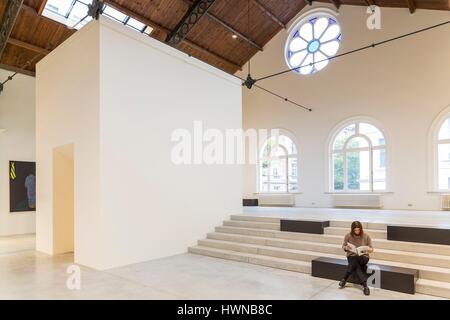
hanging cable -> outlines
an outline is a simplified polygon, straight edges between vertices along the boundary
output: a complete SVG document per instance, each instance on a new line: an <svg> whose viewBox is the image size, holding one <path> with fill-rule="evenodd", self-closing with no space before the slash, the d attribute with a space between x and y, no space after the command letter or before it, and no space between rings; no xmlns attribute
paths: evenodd
<svg viewBox="0 0 450 320"><path fill-rule="evenodd" d="M259 85L253 85L263 91L280 99L284 101L311 112L313 111L312 109L304 106L300 104L278 94L263 87ZM242 85L244 86L246 80L245 80L238 76L233 74L229 74L232 76L242 81Z"/></svg>
<svg viewBox="0 0 450 320"><path fill-rule="evenodd" d="M7 77L7 79L0 83L0 94L1 94L4 88L4 85L8 82L13 80L15 76L20 72L18 70L11 75ZM23 70L34 63L40 56L40 54L38 54L32 59L27 61L23 66L19 68L19 70Z"/></svg>
<svg viewBox="0 0 450 320"><path fill-rule="evenodd" d="M247 0L247 11L248 9L247 16L247 36L250 37L250 0ZM248 74L250 77L251 71L251 53L249 50L249 54L250 58L248 62Z"/></svg>
<svg viewBox="0 0 450 320"><path fill-rule="evenodd" d="M300 67L292 68L257 79L253 79L254 83L281 75L292 71L301 70L302 68L309 67L322 62L334 60L342 57L376 47L388 43L408 37L421 33L434 29L450 24L450 20L432 26L421 29L402 35L368 45L340 54L334 56L329 58L320 60Z"/></svg>
<svg viewBox="0 0 450 320"><path fill-rule="evenodd" d="M247 79L243 79L233 74L231 75L242 81L242 85L250 89L254 86L267 93L294 105L303 109L307 110L311 112L313 110L306 107L274 92L264 88L260 86L255 85L256 81L252 78L251 73L251 63L252 53L249 48L247 51L249 56L248 67L248 72ZM251 15L250 6L250 0L247 0L247 36L251 37L250 36Z"/></svg>
<svg viewBox="0 0 450 320"><path fill-rule="evenodd" d="M71 27L74 28L75 28L87 18L91 15L88 14L85 16L80 20L73 26Z"/></svg>
<svg viewBox="0 0 450 320"><path fill-rule="evenodd" d="M254 86L261 90L283 100L296 106L304 109L310 112L312 112L312 108L308 108L287 98L280 95L274 92L264 88L259 85L256 85Z"/></svg>

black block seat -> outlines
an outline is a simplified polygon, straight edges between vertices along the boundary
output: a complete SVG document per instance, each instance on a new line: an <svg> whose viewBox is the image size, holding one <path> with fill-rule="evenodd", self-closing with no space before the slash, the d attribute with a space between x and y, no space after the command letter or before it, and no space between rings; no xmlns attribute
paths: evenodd
<svg viewBox="0 0 450 320"><path fill-rule="evenodd" d="M446 245L450 245L450 228L423 226L390 225L387 225L387 240L398 241L412 242L434 244Z"/></svg>
<svg viewBox="0 0 450 320"><path fill-rule="evenodd" d="M324 234L324 229L330 226L330 221L308 220L280 220L280 230L288 232L306 233L315 234Z"/></svg>
<svg viewBox="0 0 450 320"><path fill-rule="evenodd" d="M380 278L380 287L383 289L410 294L415 294L415 287L419 274L419 270L414 269L390 266L378 264L368 264L369 269L372 267L377 268L381 271ZM347 260L334 258L320 257L312 261L312 276L322 278L338 281L342 279L347 269L348 264ZM349 282L356 283L354 278L350 277ZM372 284L368 283L369 287Z"/></svg>
<svg viewBox="0 0 450 320"><path fill-rule="evenodd" d="M243 199L243 206L246 207L255 207L259 206L259 202L258 199Z"/></svg>

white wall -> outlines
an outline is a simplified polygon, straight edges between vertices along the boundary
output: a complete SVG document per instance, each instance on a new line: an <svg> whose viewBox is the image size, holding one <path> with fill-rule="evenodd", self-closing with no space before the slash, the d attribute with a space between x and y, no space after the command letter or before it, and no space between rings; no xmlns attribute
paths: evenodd
<svg viewBox="0 0 450 320"><path fill-rule="evenodd" d="M296 205L310 207L331 207L331 195L327 194L327 140L333 128L343 120L356 116L365 116L373 118L382 124L388 138L389 190L393 193L383 196L386 209L439 209L439 195L427 193L432 190L427 183L428 165L427 156L428 132L435 117L450 104L450 91L448 87L450 80L450 42L446 41L449 35L450 26L445 27L332 61L323 71L311 76L301 76L291 73L258 83L315 110L311 114L270 96L256 88L251 91L244 89L244 128L283 128L292 131L299 142L300 156L300 187L302 194L296 196ZM338 18L342 28L343 38L340 53L448 20L448 12L419 10L412 16L407 9L382 9L382 30L369 31L366 26L366 7L342 6ZM283 30L252 60L252 69L256 78L287 69L283 50L288 31ZM250 197L256 190L256 166L246 166L244 173L244 195Z"/></svg>
<svg viewBox="0 0 450 320"><path fill-rule="evenodd" d="M117 23L102 18L100 23L94 21L77 33L42 62L38 69L38 149L39 171L50 177L50 152L55 146L71 142L75 142L75 244L76 262L100 269L104 269L186 252L188 246L192 245L228 215L241 210L242 172L240 166L177 166L171 163L171 133L178 128L191 129L195 120L203 120L206 128L242 128L242 100L240 83L226 74ZM38 196L46 205L41 205L42 212L47 218L38 223L38 237L52 227L50 202L50 180L45 183L41 182ZM96 235L82 231L88 223L100 232ZM90 158L79 145L89 142L91 153ZM56 72L64 64L71 66L68 73ZM91 96L83 91L89 86L96 90ZM87 260L83 251L99 254ZM84 221L81 217L96 216L96 221ZM55 82L62 87L54 92L50 90ZM79 243L89 241L94 248L90 249ZM91 160L80 164L81 157ZM53 240L45 236L45 242ZM47 144L47 138L54 141ZM84 193L85 187L90 195ZM93 70L91 74L84 73Z"/></svg>
<svg viewBox="0 0 450 320"><path fill-rule="evenodd" d="M178 128L192 129L194 120L203 120L205 128L242 128L242 100L240 84L230 76L155 41L114 23L105 23L101 30L101 82L102 86L101 115L101 166L102 183L101 187L102 209L108 232L108 265L121 265L186 252L188 246L193 245L232 212L240 212L242 192L242 170L236 166L209 166L203 165L175 166L171 160L171 133Z"/></svg>
<svg viewBox="0 0 450 320"><path fill-rule="evenodd" d="M17 75L14 79L5 84L4 90L0 96L0 236L35 233L35 212L24 212L10 213L9 204L9 160L24 161L35 161L35 79L31 77L23 75ZM0 81L4 81L13 73L5 70L0 70ZM2 129L6 130L1 133Z"/></svg>
<svg viewBox="0 0 450 320"><path fill-rule="evenodd" d="M89 24L70 38L37 64L36 91L36 136L37 178L37 199L36 244L37 250L53 255L58 245L54 245L53 178L53 154L55 149L68 144L74 144L75 216L75 261L92 267L99 267L104 256L103 230L100 218L99 138L99 103L100 99L99 64L99 29L97 24Z"/></svg>

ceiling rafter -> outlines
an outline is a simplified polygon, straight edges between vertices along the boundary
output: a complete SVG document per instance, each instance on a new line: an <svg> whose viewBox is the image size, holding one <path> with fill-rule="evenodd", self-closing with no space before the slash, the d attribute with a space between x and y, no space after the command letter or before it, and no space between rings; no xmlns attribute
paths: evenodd
<svg viewBox="0 0 450 320"><path fill-rule="evenodd" d="M43 12L45 8L48 1L49 0L42 0L42 2L37 11L38 14L41 15L42 15Z"/></svg>
<svg viewBox="0 0 450 320"><path fill-rule="evenodd" d="M35 72L33 71L28 70L13 66L1 63L0 64L0 69L3 69L14 73L18 72L17 73L26 75L30 76L35 77Z"/></svg>
<svg viewBox="0 0 450 320"><path fill-rule="evenodd" d="M175 46L179 44L187 37L190 32L197 24L207 12L215 2L217 0L195 0L189 8L186 13L175 28L168 34L166 41L168 43Z"/></svg>
<svg viewBox="0 0 450 320"><path fill-rule="evenodd" d="M32 51L38 53L43 54L41 55L46 55L50 53L50 50L36 46L26 42L16 39L10 37L8 40L8 43L15 46Z"/></svg>
<svg viewBox="0 0 450 320"><path fill-rule="evenodd" d="M416 9L416 5L414 0L406 0L407 2L408 7L411 14L415 13Z"/></svg>
<svg viewBox="0 0 450 320"><path fill-rule="evenodd" d="M103 0L103 2L120 11L128 16L137 20L153 28L154 29L166 34L166 35L170 33L169 29L149 19L144 17L137 13L127 8L122 6L111 0ZM227 65L233 69L242 70L242 66L227 59L187 39L184 39L182 42L193 49L198 51L204 54L214 58Z"/></svg>
<svg viewBox="0 0 450 320"><path fill-rule="evenodd" d="M341 0L330 0L330 2L337 8L335 9L339 9L342 4Z"/></svg>
<svg viewBox="0 0 450 320"><path fill-rule="evenodd" d="M260 51L263 51L263 47L254 42L249 36L246 36L215 15L207 11L205 14L206 18L207 17L212 21L223 27L225 29L242 40L246 42ZM182 0L188 5L192 5L193 1L194 0Z"/></svg>
<svg viewBox="0 0 450 320"><path fill-rule="evenodd" d="M1 58L5 48L16 20L20 12L23 2L23 0L8 0L3 16L0 26L0 58Z"/></svg>
<svg viewBox="0 0 450 320"><path fill-rule="evenodd" d="M272 32L278 31L306 5L309 0L285 0L281 1L265 0L249 0L253 10L258 11L253 20L262 27L252 29L250 35L245 27L247 24L244 9L233 5L231 1L218 1L217 5L204 15L200 25L206 29L213 28L225 38L220 41L211 41L211 36L208 31L196 30L195 38L185 39L179 49L221 69L233 73L242 67L249 59L249 49L253 53L263 47L273 36ZM26 60L33 54L40 58L45 53L52 50L76 30L43 15L38 14L44 10L47 0L24 0L19 15L21 23L17 20L10 35L2 54L2 62L7 63L13 68L21 67ZM125 13L123 7L128 8L136 13L133 17L156 30L150 35L159 41L163 41L171 31L166 26L172 27L178 23L180 18L187 10L187 3L190 7L196 0L131 0L127 1L119 0L108 0L112 3L117 3L123 8L115 8ZM420 8L434 10L444 10L449 12L450 8L446 1L414 0L405 0L392 2L377 0L367 0L361 1L349 0L320 0L316 3L325 3L334 7L336 1L341 2L341 7L347 5L354 5L404 8L412 13ZM230 50L230 42L227 36L229 31L229 36L237 39L233 45L234 50ZM10 0L1 0L4 13ZM34 70L34 61L26 67L26 72ZM149 23L149 19L157 23L159 27ZM181 12L180 16L175 17L173 12ZM3 18L0 14L0 24ZM246 2L248 0L234 0Z"/></svg>
<svg viewBox="0 0 450 320"><path fill-rule="evenodd" d="M256 6L268 16L281 27L284 29L286 29L286 25L278 18L271 12L265 7L257 0L251 0Z"/></svg>

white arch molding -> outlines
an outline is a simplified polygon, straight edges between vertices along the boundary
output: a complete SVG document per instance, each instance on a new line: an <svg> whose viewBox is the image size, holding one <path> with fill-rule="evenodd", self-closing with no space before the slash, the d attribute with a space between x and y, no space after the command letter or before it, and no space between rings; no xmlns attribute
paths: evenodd
<svg viewBox="0 0 450 320"><path fill-rule="evenodd" d="M450 144L450 139L443 140L439 140L439 133L441 128L444 124L446 120L450 118L450 105L442 110L434 120L429 130L428 137L428 182L429 192L436 193L441 193L450 194L450 188L440 188L439 183L439 159L438 150L439 144Z"/></svg>
<svg viewBox="0 0 450 320"><path fill-rule="evenodd" d="M391 140L388 133L382 124L377 120L369 116L360 115L347 118L334 126L329 135L325 145L327 158L325 162L325 172L328 172L325 176L326 193L345 193L368 194L372 194L389 193L391 162L390 142ZM333 185L334 179L334 170L333 155L335 154L333 146L338 135L348 126L356 123L366 123L375 127L380 131L384 138L385 142L384 147L380 146L373 146L372 142L367 136L359 134L358 133L347 137L346 142L342 149L344 154L348 143L355 138L363 138L368 143L368 147L360 148L356 151L369 151L369 190L347 190L346 160L344 155L344 190L335 190ZM382 150L385 149L385 178L386 188L383 190L374 190L373 171L373 152L377 150Z"/></svg>

